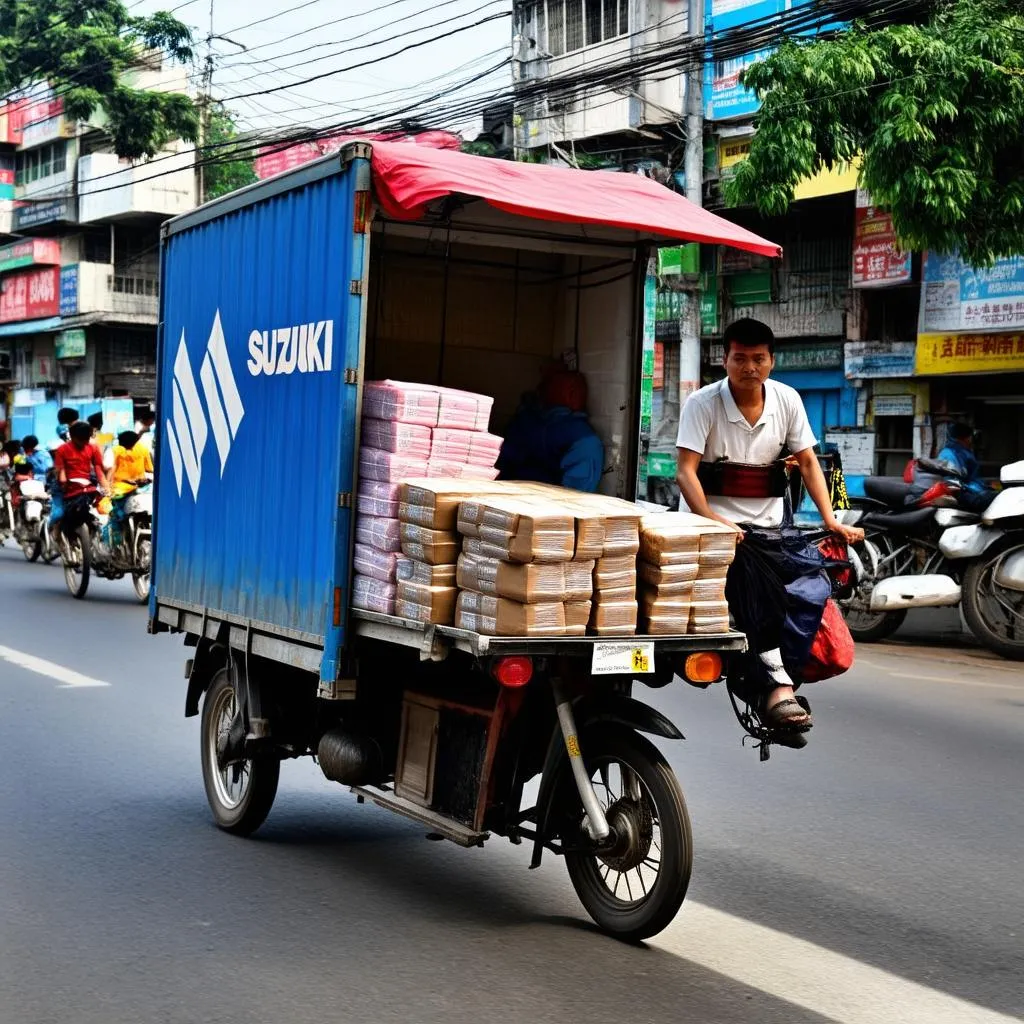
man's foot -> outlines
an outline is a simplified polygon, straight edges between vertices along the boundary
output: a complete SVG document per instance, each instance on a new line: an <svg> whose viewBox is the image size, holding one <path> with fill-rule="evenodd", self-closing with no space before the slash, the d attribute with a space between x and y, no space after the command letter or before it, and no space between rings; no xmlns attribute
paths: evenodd
<svg viewBox="0 0 1024 1024"><path fill-rule="evenodd" d="M769 693L764 703L764 708L760 716L765 727L773 729L809 728L813 725L809 711L809 705L796 696L792 686L778 686Z"/></svg>

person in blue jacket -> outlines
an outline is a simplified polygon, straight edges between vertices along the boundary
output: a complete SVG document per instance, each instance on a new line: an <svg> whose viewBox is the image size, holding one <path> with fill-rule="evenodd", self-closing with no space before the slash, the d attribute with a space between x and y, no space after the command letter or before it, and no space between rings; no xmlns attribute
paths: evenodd
<svg viewBox="0 0 1024 1024"><path fill-rule="evenodd" d="M946 445L938 452L937 461L946 464L961 477L962 487L959 503L963 508L981 513L993 499L996 492L981 478L980 464L973 450L974 435L970 426L964 423L953 423L949 426Z"/></svg>
<svg viewBox="0 0 1024 1024"><path fill-rule="evenodd" d="M525 396L506 432L497 465L502 479L527 480L548 483L586 492L596 492L602 475L604 463L604 446L586 416L587 384L581 373L561 369L547 375L538 390Z"/></svg>

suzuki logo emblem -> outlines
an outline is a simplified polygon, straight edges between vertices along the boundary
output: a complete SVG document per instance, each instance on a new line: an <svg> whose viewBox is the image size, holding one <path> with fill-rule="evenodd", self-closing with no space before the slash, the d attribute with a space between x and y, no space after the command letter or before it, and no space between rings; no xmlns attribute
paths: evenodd
<svg viewBox="0 0 1024 1024"><path fill-rule="evenodd" d="M222 476L244 412L228 353L218 309L215 316L199 376L206 407L205 413L190 361L183 329L175 359L171 399L171 417L165 422L166 435L179 496L186 477L193 496L197 501L202 475L202 457L211 430L217 448Z"/></svg>

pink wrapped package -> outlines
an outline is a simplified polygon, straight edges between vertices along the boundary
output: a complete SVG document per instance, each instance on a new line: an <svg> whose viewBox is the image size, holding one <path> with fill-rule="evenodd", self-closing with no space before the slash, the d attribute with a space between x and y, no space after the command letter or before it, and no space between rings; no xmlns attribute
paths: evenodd
<svg viewBox="0 0 1024 1024"><path fill-rule="evenodd" d="M427 476L431 478L448 478L471 479L491 481L497 479L498 471L491 466L484 466L444 459L431 458L427 464Z"/></svg>
<svg viewBox="0 0 1024 1024"><path fill-rule="evenodd" d="M433 430L432 443L430 457L487 466L493 466L499 455L503 438L485 432L439 428Z"/></svg>
<svg viewBox="0 0 1024 1024"><path fill-rule="evenodd" d="M483 431L488 429L494 399L489 396L447 388L438 388L440 398L437 421L438 427Z"/></svg>
<svg viewBox="0 0 1024 1024"><path fill-rule="evenodd" d="M396 584L383 581L366 576L354 575L353 582L352 601L353 607L385 614L394 614L396 593Z"/></svg>
<svg viewBox="0 0 1024 1024"><path fill-rule="evenodd" d="M400 485L385 482L369 480L364 480L360 482L357 498L357 512L361 515L379 516L391 518L397 518L399 513L399 499Z"/></svg>
<svg viewBox="0 0 1024 1024"><path fill-rule="evenodd" d="M397 552L401 551L400 521L396 518L390 518L370 516L357 516L356 523L356 543L369 546L384 552Z"/></svg>
<svg viewBox="0 0 1024 1024"><path fill-rule="evenodd" d="M427 476L427 460L422 458L414 458L365 446L360 448L359 461L359 472L362 479L394 483L400 482L403 478Z"/></svg>
<svg viewBox="0 0 1024 1024"><path fill-rule="evenodd" d="M425 385L388 380L366 382L363 394L363 415L370 418L431 426L436 425L440 400L437 388Z"/></svg>
<svg viewBox="0 0 1024 1024"><path fill-rule="evenodd" d="M362 424L362 443L368 447L418 458L428 458L431 453L431 428L423 425L376 419L364 417Z"/></svg>
<svg viewBox="0 0 1024 1024"><path fill-rule="evenodd" d="M356 573L383 582L393 582L396 577L396 566L398 555L393 553L384 552L364 544L356 543L354 547L354 567Z"/></svg>

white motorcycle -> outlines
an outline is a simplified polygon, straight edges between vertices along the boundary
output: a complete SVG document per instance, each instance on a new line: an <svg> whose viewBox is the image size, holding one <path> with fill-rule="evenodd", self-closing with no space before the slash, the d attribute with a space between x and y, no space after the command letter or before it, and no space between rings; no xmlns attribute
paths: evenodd
<svg viewBox="0 0 1024 1024"><path fill-rule="evenodd" d="M943 556L958 569L962 583L962 602L964 617L978 640L990 650L1010 659L1024 660L1024 460L1002 467L1000 478L1003 487L981 515L979 523L952 527L944 532L939 541L939 548Z"/></svg>
<svg viewBox="0 0 1024 1024"><path fill-rule="evenodd" d="M29 479L21 481L18 485L21 499L20 505L14 516L14 537L20 546L27 560L34 562L41 558L48 564L56 559L59 554L51 539L47 524L50 508L50 498L44 483L39 480Z"/></svg>

